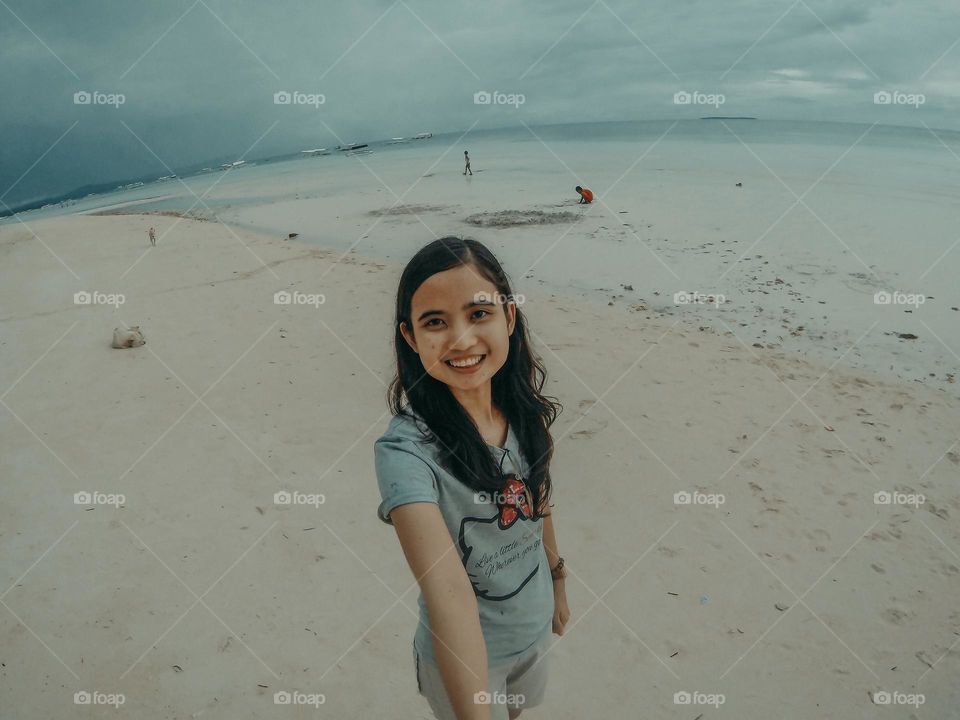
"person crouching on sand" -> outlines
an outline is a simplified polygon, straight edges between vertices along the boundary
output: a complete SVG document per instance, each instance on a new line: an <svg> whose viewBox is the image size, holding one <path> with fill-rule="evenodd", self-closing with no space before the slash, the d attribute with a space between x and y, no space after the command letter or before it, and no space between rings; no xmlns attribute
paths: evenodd
<svg viewBox="0 0 960 720"><path fill-rule="evenodd" d="M592 203L594 197L592 191L586 188L579 186L575 187L576 192L580 194L580 200L577 204L588 204Z"/></svg>

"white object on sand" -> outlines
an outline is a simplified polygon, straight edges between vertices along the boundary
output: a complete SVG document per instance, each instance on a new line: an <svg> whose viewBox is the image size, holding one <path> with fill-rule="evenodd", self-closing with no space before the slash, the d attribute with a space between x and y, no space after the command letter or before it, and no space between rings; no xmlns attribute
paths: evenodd
<svg viewBox="0 0 960 720"><path fill-rule="evenodd" d="M133 326L128 329L116 328L114 330L112 348L128 348L137 347L145 344L145 339L138 326Z"/></svg>

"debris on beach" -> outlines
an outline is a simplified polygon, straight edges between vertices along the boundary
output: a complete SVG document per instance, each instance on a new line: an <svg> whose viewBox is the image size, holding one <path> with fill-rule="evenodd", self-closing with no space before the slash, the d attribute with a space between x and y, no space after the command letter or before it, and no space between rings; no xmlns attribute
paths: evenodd
<svg viewBox="0 0 960 720"><path fill-rule="evenodd" d="M414 204L406 205L401 204L377 210L369 211L367 214L374 217L381 216L414 215L421 213L434 212L444 210L446 206L426 205L418 205Z"/></svg>
<svg viewBox="0 0 960 720"><path fill-rule="evenodd" d="M907 339L909 340L918 339L917 335L910 333L897 333L897 337L901 339Z"/></svg>
<svg viewBox="0 0 960 720"><path fill-rule="evenodd" d="M482 227L516 227L574 222L580 219L580 214L567 211L545 213L541 211L502 210L504 211L478 213L468 216L464 221L470 224Z"/></svg>
<svg viewBox="0 0 960 720"><path fill-rule="evenodd" d="M119 328L114 328L112 346L113 348L122 349L137 347L141 346L145 344L145 339L138 326L133 326L127 329Z"/></svg>
<svg viewBox="0 0 960 720"><path fill-rule="evenodd" d="M288 233L287 239L292 239L298 237L299 234L295 232L290 232L292 233Z"/></svg>

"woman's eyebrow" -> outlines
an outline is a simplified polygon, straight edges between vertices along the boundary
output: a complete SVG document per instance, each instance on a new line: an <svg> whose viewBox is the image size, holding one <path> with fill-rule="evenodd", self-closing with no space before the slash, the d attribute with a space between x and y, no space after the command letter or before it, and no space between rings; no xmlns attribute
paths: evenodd
<svg viewBox="0 0 960 720"><path fill-rule="evenodd" d="M462 308L464 311L476 306L494 306L493 300L476 300L465 304ZM422 312L417 319L417 322L434 315L445 315L447 311L434 309Z"/></svg>

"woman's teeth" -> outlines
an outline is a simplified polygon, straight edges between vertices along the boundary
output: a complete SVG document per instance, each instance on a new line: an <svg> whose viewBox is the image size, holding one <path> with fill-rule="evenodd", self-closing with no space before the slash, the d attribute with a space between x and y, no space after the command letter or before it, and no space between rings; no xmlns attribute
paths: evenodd
<svg viewBox="0 0 960 720"><path fill-rule="evenodd" d="M484 355L473 356L473 357L461 360L450 360L446 361L448 365L455 367L468 367L478 363L486 356Z"/></svg>

